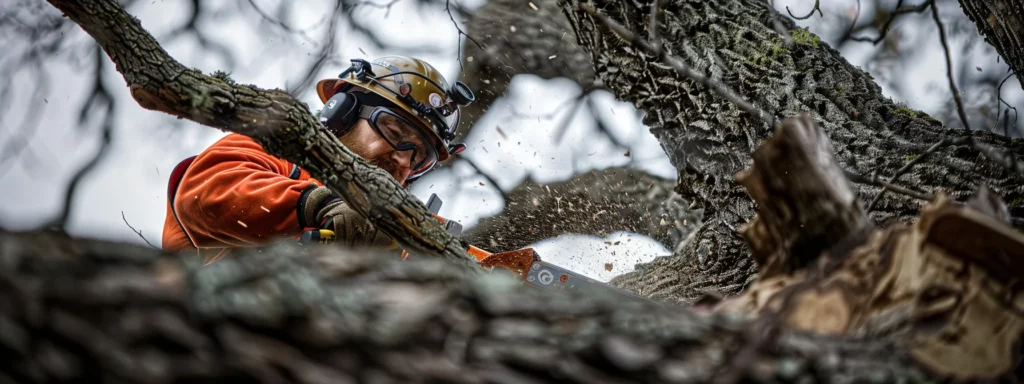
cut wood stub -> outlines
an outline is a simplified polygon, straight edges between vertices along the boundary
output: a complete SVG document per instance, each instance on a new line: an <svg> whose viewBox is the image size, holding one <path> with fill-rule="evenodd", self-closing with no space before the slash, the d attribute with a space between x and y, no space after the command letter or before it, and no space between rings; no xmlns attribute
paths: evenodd
<svg viewBox="0 0 1024 384"><path fill-rule="evenodd" d="M900 224L872 232L865 243L855 249L834 268L825 272L811 268L759 280L741 296L718 304L715 311L740 311L752 315L779 314L783 324L796 329L836 335L898 338L920 365L933 373L958 380L995 380L1013 374L1021 364L1021 342L1024 338L1024 292L1019 281L1024 274L1024 236L996 218L965 204L955 203L942 194L924 208L915 224ZM995 207L1002 203L996 196L986 195Z"/></svg>
<svg viewBox="0 0 1024 384"><path fill-rule="evenodd" d="M785 120L773 135L752 153L753 167L737 174L737 181L745 187L748 194L758 203L758 216L740 231L746 240L759 264L761 277L791 272L808 265L823 252L870 224L834 155L828 138L807 113Z"/></svg>

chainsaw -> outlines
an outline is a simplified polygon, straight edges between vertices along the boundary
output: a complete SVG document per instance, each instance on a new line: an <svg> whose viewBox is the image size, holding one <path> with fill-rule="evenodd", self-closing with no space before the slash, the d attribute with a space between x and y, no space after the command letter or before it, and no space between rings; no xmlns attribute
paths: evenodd
<svg viewBox="0 0 1024 384"><path fill-rule="evenodd" d="M542 260L532 247L506 252L493 253L469 244L467 253L475 257L478 263L489 271L494 271L495 267L510 272L516 279L531 287L549 291L595 291L619 294L630 298L644 300L646 299L627 291L623 290ZM463 226L459 223L437 215L443 202L436 194L431 194L426 205L432 216L452 235L457 237L461 236ZM335 235L333 231L326 229L304 231L298 242L305 244L333 242ZM406 259L411 255L403 249L402 258Z"/></svg>

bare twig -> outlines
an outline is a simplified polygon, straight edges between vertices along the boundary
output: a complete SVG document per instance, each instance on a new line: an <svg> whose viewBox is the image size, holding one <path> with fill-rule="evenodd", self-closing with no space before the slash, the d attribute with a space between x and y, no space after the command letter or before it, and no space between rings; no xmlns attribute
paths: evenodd
<svg viewBox="0 0 1024 384"><path fill-rule="evenodd" d="M1023 176L1024 176L1024 163L1018 160L1011 154L995 149L988 145L975 141L974 140L972 147L980 152L991 160L1011 171Z"/></svg>
<svg viewBox="0 0 1024 384"><path fill-rule="evenodd" d="M947 75L951 91L955 100L959 117L966 131L971 131L960 93L956 86L953 76L953 68L951 60L951 56L944 27L941 21L938 13L937 4L933 3L931 7L933 18L938 28L941 42L944 50L947 68Z"/></svg>
<svg viewBox="0 0 1024 384"><path fill-rule="evenodd" d="M335 39L339 17L332 17L331 21L327 30L324 34L323 40L327 42L327 46L322 48L317 58L306 72L306 75L294 86L289 90L289 94L296 97L313 83L316 75L319 71L334 55L336 51ZM341 0L337 0L332 14L338 15L343 3Z"/></svg>
<svg viewBox="0 0 1024 384"><path fill-rule="evenodd" d="M501 187L497 180L487 173L482 170L470 157L466 156L460 156L459 159L463 161L472 168L480 175L482 176L499 191L505 201L508 201L508 197L505 191Z"/></svg>
<svg viewBox="0 0 1024 384"><path fill-rule="evenodd" d="M856 13L850 26L846 33L843 36L849 37L853 32L856 27L861 11L861 0L856 0Z"/></svg>
<svg viewBox="0 0 1024 384"><path fill-rule="evenodd" d="M515 106L510 106L509 110L512 117L522 119L533 118L549 120L553 118L561 113L566 107L579 102L585 97L587 92L585 91L574 98L566 100L555 107L549 112L538 114L531 114L518 111Z"/></svg>
<svg viewBox="0 0 1024 384"><path fill-rule="evenodd" d="M96 154L83 166L77 171L70 181L68 186L65 190L63 206L56 219L48 223L44 227L67 229L68 220L73 207L73 198L81 182L100 162L109 152L109 146L112 139L114 120L114 100L102 81L103 65L107 56L100 46L95 45L95 80L91 98L81 107L79 123L84 123L93 107L99 107L100 103L105 104L104 116L101 124L102 128L101 145Z"/></svg>
<svg viewBox="0 0 1024 384"><path fill-rule="evenodd" d="M883 26L878 37L874 39L863 37L850 37L850 40L862 42L870 42L876 45L883 40L884 40L888 33L893 22L897 16L908 13L919 13L928 9L934 2L934 0L928 0L921 4L916 6L910 6L905 8L901 8L904 0L899 0L896 6L896 9Z"/></svg>
<svg viewBox="0 0 1024 384"><path fill-rule="evenodd" d="M128 222L125 216L124 211L121 211L122 218L125 224L151 247L153 248L157 248L152 244L142 235L141 231L140 231L135 228L129 223Z"/></svg>
<svg viewBox="0 0 1024 384"><path fill-rule="evenodd" d="M789 47L793 47L793 40L790 34L785 27L781 21L780 16L773 6L773 2L766 2L765 4L770 18L773 24L773 27L777 33L781 36L784 41L785 46Z"/></svg>
<svg viewBox="0 0 1024 384"><path fill-rule="evenodd" d="M192 11L186 23L180 27L172 31L165 37L160 40L174 40L185 34L190 34L194 36L202 48L214 51L223 58L227 67L232 68L236 68L236 58L229 48L225 45L214 40L209 39L198 27L198 23L203 14L203 10L199 0L191 0Z"/></svg>
<svg viewBox="0 0 1024 384"><path fill-rule="evenodd" d="M910 160L902 167L895 172L889 179L887 183L892 183L898 180L902 175L927 158L928 156L949 145L959 145L967 142L970 138L963 138L955 140L943 139L931 146L924 152ZM884 194L887 189L882 189L871 201L866 209L867 212L872 211Z"/></svg>
<svg viewBox="0 0 1024 384"><path fill-rule="evenodd" d="M1009 119L1008 112L1012 109L1014 113L1013 125L1013 129L1016 130L1016 123L1019 117L1017 109L1009 104L1002 98L1001 93L1002 87L1008 79L1016 74L1015 70L1010 72L1000 83L997 89L997 112L996 116L998 120L1001 111L1001 105L1005 104L1009 109L1004 113L1006 114L1004 122L1004 137L1009 138Z"/></svg>
<svg viewBox="0 0 1024 384"><path fill-rule="evenodd" d="M596 102L594 98L588 98L586 101L588 109L590 110L595 122L596 129L607 136L611 142L619 148L627 149L628 150L630 146L620 141L608 128L607 124L604 123L603 115L597 108ZM631 155L631 161L634 159Z"/></svg>
<svg viewBox="0 0 1024 384"><path fill-rule="evenodd" d="M649 21L650 37L650 41L654 44L660 49L662 43L660 38L658 21L658 17L660 13L661 2L662 0L653 0L651 6Z"/></svg>
<svg viewBox="0 0 1024 384"><path fill-rule="evenodd" d="M820 8L820 0L815 0L814 6L809 13L805 16L799 17L801 16L795 16L790 10L789 6L785 7L790 16L791 17L798 20L804 20L810 18L816 10L819 14L819 17L823 17L823 14Z"/></svg>
<svg viewBox="0 0 1024 384"><path fill-rule="evenodd" d="M370 1L364 1L358 4L358 6L367 6L375 8L384 9L386 10L385 14L385 18L388 17L393 6L402 0L392 0L385 4L380 4Z"/></svg>
<svg viewBox="0 0 1024 384"><path fill-rule="evenodd" d="M701 84L749 114L756 117L772 126L777 126L779 120L739 96L722 84L713 81L709 78L694 71L677 58L664 52L661 47L644 40L634 33L601 12L590 3L580 3L578 7L581 11L599 19L616 34L623 39L650 52L660 58L663 63L678 73L691 80Z"/></svg>
<svg viewBox="0 0 1024 384"><path fill-rule="evenodd" d="M452 23L456 28L458 32L458 54L457 58L460 65L460 70L464 71L462 59L462 36L464 36L475 44L479 49L484 50L483 46L479 43L476 39L464 32L455 20L452 14L450 4L451 0L445 0L445 10L449 17Z"/></svg>
<svg viewBox="0 0 1024 384"><path fill-rule="evenodd" d="M300 36L310 43L315 45L317 42L306 34L307 31L315 29L321 25L327 20L328 16L326 15L309 28L302 30L291 27L282 21L272 17L261 9L255 2L254 0L247 0L249 4L261 17L265 21L277 26L283 30ZM334 18L335 12L330 17Z"/></svg>
<svg viewBox="0 0 1024 384"><path fill-rule="evenodd" d="M564 135L577 112L589 94L590 93L584 90L573 102L573 106L568 112L558 123L555 128L554 136L556 145L560 143Z"/></svg>
<svg viewBox="0 0 1024 384"><path fill-rule="evenodd" d="M870 179L861 175L845 169L843 171L845 175L850 181L861 184L865 184L884 188L886 190L923 200L929 201L933 199L931 195L905 188L883 181L877 180L877 175L873 175Z"/></svg>

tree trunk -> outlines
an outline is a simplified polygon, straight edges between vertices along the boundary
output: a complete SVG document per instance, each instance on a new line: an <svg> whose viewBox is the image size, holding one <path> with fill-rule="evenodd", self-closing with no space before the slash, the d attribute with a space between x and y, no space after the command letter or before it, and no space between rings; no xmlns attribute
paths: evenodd
<svg viewBox="0 0 1024 384"><path fill-rule="evenodd" d="M195 255L167 255L148 248L52 235L0 233L0 325L0 382L121 382L126 383L219 382L384 383L393 382L508 383L561 382L611 383L644 382L720 382L724 377L762 381L919 381L926 377L908 354L890 339L867 340L785 331L766 339L759 331L762 324L727 315L699 315L680 308L639 301L623 302L619 297L552 295L501 279L499 275L475 276L450 267L450 263L435 259L400 260L369 252L322 247L302 250L287 244L260 253L246 252L204 267Z"/></svg>
<svg viewBox="0 0 1024 384"><path fill-rule="evenodd" d="M757 107L778 118L809 112L828 134L840 165L859 175L878 175L879 180L891 179L901 167L943 139L955 140L972 134L946 129L939 121L888 100L868 74L848 63L840 54L806 30L796 29L793 23L757 0L674 0L661 3L657 33L666 53L681 59L695 71L727 87ZM755 268L737 230L754 217L755 204L735 180L735 174L751 162L750 154L771 132L771 126L661 63L658 57L620 36L579 8L580 1L568 0L561 3L577 34L578 43L593 55L599 79L622 100L631 102L646 112L645 122L660 142L680 174L677 191L704 212L704 223L692 241L672 257L658 259L612 282L634 292L688 302L710 291L733 296L754 279ZM1024 216L1024 178L1017 171L1009 170L968 144L944 146L892 182L924 192L944 191L954 199L963 199L984 183L1010 203L1010 212L1016 216ZM908 196L884 192L881 187L859 184L855 186L856 196L867 201L880 197L869 215L880 226L914 217L921 201ZM645 40L651 37L651 2L597 1L593 6ZM987 132L973 132L976 141L1017 158L1024 156L1024 140L1009 141ZM790 46L774 28L777 19L787 31L794 45Z"/></svg>
<svg viewBox="0 0 1024 384"><path fill-rule="evenodd" d="M649 236L671 250L682 242L699 222L699 215L693 213L682 198L674 192L675 182L632 168L615 167L597 171L591 171L574 177L566 181L542 185L527 180L508 193L504 209L500 214L482 220L464 235L463 239L472 244L503 250L518 249L565 233L605 236L617 231L628 231Z"/></svg>
<svg viewBox="0 0 1024 384"><path fill-rule="evenodd" d="M1024 33L1024 3L1013 0L958 0L965 13L976 25L982 36L995 48L998 53L1015 73L1022 87L1024 87L1024 40L1020 40Z"/></svg>

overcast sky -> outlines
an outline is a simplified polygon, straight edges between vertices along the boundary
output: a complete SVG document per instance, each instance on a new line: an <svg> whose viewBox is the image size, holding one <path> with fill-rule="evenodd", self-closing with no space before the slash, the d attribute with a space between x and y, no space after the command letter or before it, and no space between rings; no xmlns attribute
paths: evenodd
<svg viewBox="0 0 1024 384"><path fill-rule="evenodd" d="M542 115L577 95L580 89L567 79L544 81L532 76L516 76L507 98L499 99L466 139L469 149L462 154L477 163L500 184L492 185L469 169L448 167L420 180L410 191L424 201L435 192L445 201L440 214L470 227L482 218L500 212L503 203L497 187L507 191L530 175L539 182L552 182L571 178L574 167L577 172L626 164L629 160L595 129L586 115L574 120L560 146L550 136L557 119L513 117L510 105L522 113ZM117 101L116 128L109 154L82 184L75 197L70 228L72 234L144 243L122 220L122 215L151 242L158 246L165 213L165 189L169 171L183 158L199 153L226 133L140 108L130 96L123 79L107 59L104 79ZM5 145L25 124L26 117L39 117L40 124L23 155L0 166L0 226L10 229L31 229L58 214L68 180L98 149L98 115L83 126L77 125L78 111L91 86L92 59L73 66L71 56L82 52L63 52L46 65L51 86L42 103L41 116L26 116L25 112L32 103L33 81L23 78L10 85L18 96L12 104L0 106L0 145ZM207 73L226 69L236 81L268 88L285 88L301 79L302 71L321 49L315 39L326 31L326 24L318 23L329 10L327 1L308 0L295 7L288 24L296 27L317 26L307 31L308 39L282 33L278 27L261 22L245 1L229 0L203 1L215 18L200 21L200 30L216 41L229 47L237 62L233 67L190 35L166 43L163 38L186 20L189 1L138 1L130 10L176 60ZM611 240L588 236L568 236L536 246L544 259L605 281L632 268L635 263L670 253L654 241L635 234L616 233ZM366 7L357 12L384 40L408 46L427 44L443 48L438 55L421 55L454 82L460 70L456 58L457 32L443 9L418 8L409 0L396 3L385 18L385 10ZM620 142L629 143L635 166L664 177L675 178L675 172L654 137L642 125L633 106L615 101L611 95L599 94L602 112ZM943 93L923 84L944 79L944 61L941 50L933 49L901 65L913 68L902 72L900 94L884 85L886 94L930 113L941 106ZM343 27L338 35L340 59L376 57L403 51L384 51ZM968 65L986 68L1006 68L995 62L995 56L979 54L984 48L963 53L979 58ZM841 51L853 64L860 65L872 48L865 45ZM831 21L816 16L799 23L817 33ZM311 86L299 96L314 111L322 106ZM789 4L804 14L814 1L775 1L781 11ZM853 0L848 5L823 6L826 16L853 11ZM1013 78L1006 85L1010 102L1020 101L1020 88ZM607 248L603 242L629 239L630 252ZM31 42L0 39L0 43L14 53ZM79 28L69 29L69 38L84 43L89 38ZM276 11L278 0L257 0L264 10ZM322 69L319 78L334 76L344 68L332 67ZM860 15L870 17L875 10L864 8ZM604 270L605 263L613 263L613 271ZM921 39L939 47L936 39ZM943 15L962 11L945 9ZM496 133L499 125L506 138Z"/></svg>

